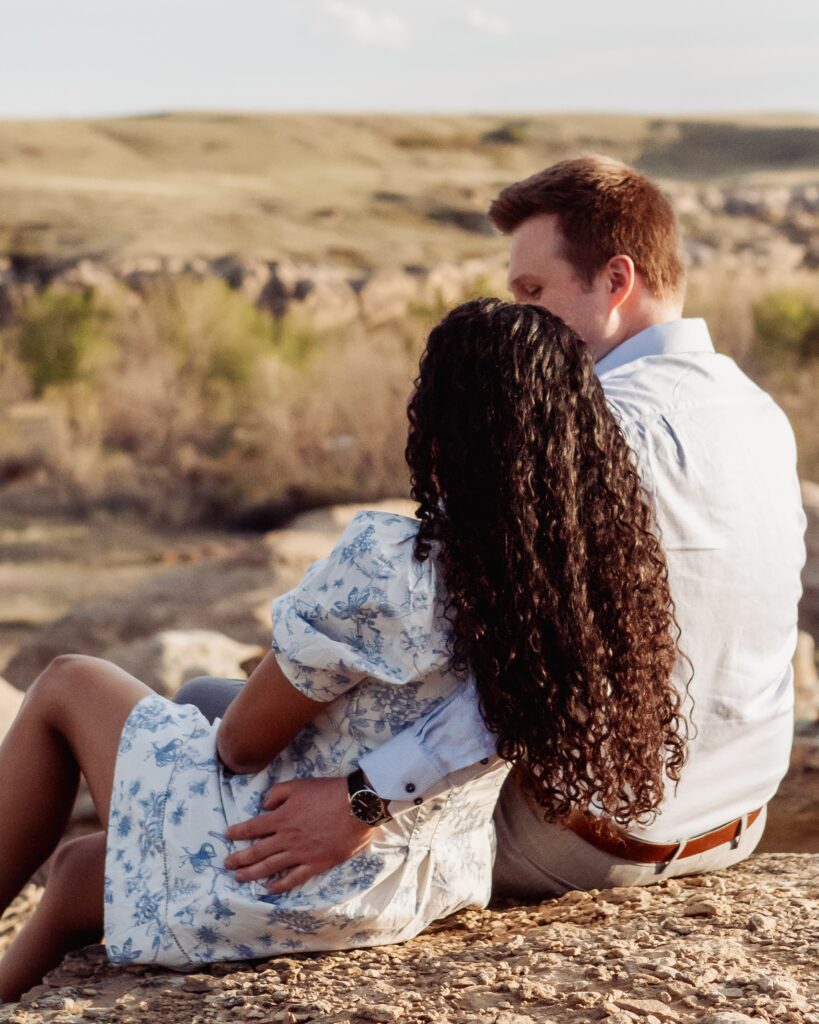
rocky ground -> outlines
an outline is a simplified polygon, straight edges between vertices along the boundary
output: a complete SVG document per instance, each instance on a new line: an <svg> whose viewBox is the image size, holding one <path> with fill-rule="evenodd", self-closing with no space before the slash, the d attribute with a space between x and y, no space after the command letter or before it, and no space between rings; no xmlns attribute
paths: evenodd
<svg viewBox="0 0 819 1024"><path fill-rule="evenodd" d="M579 892L533 906L508 905L487 911L463 911L402 946L213 966L208 972L186 975L141 967L111 968L100 945L71 956L19 1004L0 1008L0 1022L11 1024L155 1021L170 1024L245 1021L326 1024L399 1021L504 1024L664 1024L695 1021L704 1024L819 1024L819 855L757 855L741 866L715 875L666 881L653 888ZM31 890L20 899L21 908L35 897Z"/></svg>

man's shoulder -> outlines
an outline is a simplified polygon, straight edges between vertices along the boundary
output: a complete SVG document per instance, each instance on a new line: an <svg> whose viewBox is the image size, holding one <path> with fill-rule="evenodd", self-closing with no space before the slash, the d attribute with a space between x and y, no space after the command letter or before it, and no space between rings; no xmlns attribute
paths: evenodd
<svg viewBox="0 0 819 1024"><path fill-rule="evenodd" d="M700 409L724 407L728 416L730 408L736 411L776 405L771 396L750 378L730 357L713 351L651 355L631 361L601 376L601 382L607 401L625 420L648 420L676 412L695 412Z"/></svg>

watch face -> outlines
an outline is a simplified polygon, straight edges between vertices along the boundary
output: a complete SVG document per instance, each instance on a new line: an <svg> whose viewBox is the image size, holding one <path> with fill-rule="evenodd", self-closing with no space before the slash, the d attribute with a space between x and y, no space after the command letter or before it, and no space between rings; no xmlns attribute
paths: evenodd
<svg viewBox="0 0 819 1024"><path fill-rule="evenodd" d="M356 818L364 823L372 825L378 823L384 816L382 800L373 790L363 789L352 794L350 801L351 811Z"/></svg>

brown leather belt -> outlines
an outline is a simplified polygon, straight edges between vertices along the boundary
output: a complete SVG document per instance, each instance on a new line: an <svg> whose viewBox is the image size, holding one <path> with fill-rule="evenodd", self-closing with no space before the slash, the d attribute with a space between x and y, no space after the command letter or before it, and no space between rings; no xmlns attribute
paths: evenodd
<svg viewBox="0 0 819 1024"><path fill-rule="evenodd" d="M598 849L609 854L632 862L654 864L670 860L676 855L680 859L696 855L737 839L742 831L742 819L739 818L686 841L678 853L680 843L660 844L639 839L623 831L610 821L583 811L573 811L569 818L563 821L563 825ZM763 808L758 808L747 815L747 828L757 819Z"/></svg>

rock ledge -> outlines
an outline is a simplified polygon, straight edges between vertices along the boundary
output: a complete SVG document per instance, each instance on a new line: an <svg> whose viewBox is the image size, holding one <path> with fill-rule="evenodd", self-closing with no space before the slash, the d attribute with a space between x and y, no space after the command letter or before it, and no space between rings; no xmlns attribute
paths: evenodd
<svg viewBox="0 0 819 1024"><path fill-rule="evenodd" d="M9 1024L160 1021L164 1024L252 1021L325 1024L390 1021L505 1024L632 1024L775 1022L779 1024L819 1024L819 855L766 854L723 873L664 882L653 888L578 892L533 906L508 905L489 911L466 911L438 924L405 945L311 956L280 957L255 964L218 964L199 974L183 975L145 967L112 968L98 945L73 955L19 1004L0 1007L0 1021Z"/></svg>

